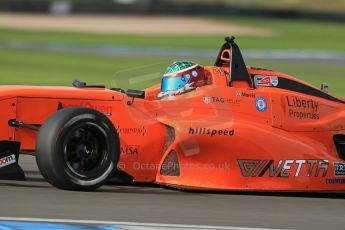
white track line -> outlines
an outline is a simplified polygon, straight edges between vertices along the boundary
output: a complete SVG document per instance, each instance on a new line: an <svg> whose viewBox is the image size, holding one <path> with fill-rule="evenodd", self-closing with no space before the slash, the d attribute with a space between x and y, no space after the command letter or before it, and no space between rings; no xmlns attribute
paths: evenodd
<svg viewBox="0 0 345 230"><path fill-rule="evenodd" d="M29 218L7 217L0 217L0 221L9 221L32 222L56 223L73 224L83 224L102 225L106 225L128 229L168 229L208 229L231 230L282 230L284 229L264 228L256 228L244 227L222 226L212 226L192 225L170 224L147 223L125 222L106 221L88 220L84 220L62 219L57 219L35 218Z"/></svg>

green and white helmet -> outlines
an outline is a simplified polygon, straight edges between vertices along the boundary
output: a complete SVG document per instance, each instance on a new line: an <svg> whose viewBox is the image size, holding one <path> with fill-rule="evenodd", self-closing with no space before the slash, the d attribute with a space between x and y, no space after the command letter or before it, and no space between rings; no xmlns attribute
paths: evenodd
<svg viewBox="0 0 345 230"><path fill-rule="evenodd" d="M198 64L191 61L187 61L177 61L168 66L163 76L161 87L161 94L165 94L168 93L176 95L185 93L190 91L198 87L202 86L206 84L206 78L204 68Z"/></svg>
<svg viewBox="0 0 345 230"><path fill-rule="evenodd" d="M174 75L178 73L186 71L190 69L198 66L198 64L194 62L190 61L177 61L169 65L164 74L164 77Z"/></svg>

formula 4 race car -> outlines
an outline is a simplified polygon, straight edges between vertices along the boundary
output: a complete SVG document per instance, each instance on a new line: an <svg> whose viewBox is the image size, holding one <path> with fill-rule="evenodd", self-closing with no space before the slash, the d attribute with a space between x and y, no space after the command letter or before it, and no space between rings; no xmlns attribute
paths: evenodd
<svg viewBox="0 0 345 230"><path fill-rule="evenodd" d="M108 181L110 177L135 182L148 182L189 189L230 190L311 191L328 191L345 190L345 101L326 92L294 78L277 72L256 68L246 67L239 48L232 37L227 37L221 49L214 66L204 68L211 80L210 84L178 96L173 100L158 100L157 95L161 92L160 84L142 91L136 90L107 89L99 86L89 86L82 82L77 81L70 87L0 86L0 175L1 179L24 179L24 175L18 163L19 153L35 155L40 172L48 182L60 189L75 190L94 190Z"/></svg>

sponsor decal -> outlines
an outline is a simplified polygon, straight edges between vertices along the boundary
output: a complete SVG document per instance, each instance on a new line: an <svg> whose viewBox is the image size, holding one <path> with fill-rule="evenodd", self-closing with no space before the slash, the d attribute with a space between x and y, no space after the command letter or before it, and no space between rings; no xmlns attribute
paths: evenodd
<svg viewBox="0 0 345 230"><path fill-rule="evenodd" d="M192 76L195 77L199 76L198 75L197 71L193 70L192 72Z"/></svg>
<svg viewBox="0 0 345 230"><path fill-rule="evenodd" d="M205 104L209 104L211 101L211 97L208 96L204 96L203 99L203 101Z"/></svg>
<svg viewBox="0 0 345 230"><path fill-rule="evenodd" d="M274 86L274 87L278 86L279 82L279 78L276 76L267 76L259 75L255 75L254 77L255 85L258 86L264 86L269 87Z"/></svg>
<svg viewBox="0 0 345 230"><path fill-rule="evenodd" d="M92 104L87 102L80 102L82 103L77 103L65 104L59 103L58 110L63 108L70 107L76 107L80 106L81 107L85 107L93 109L98 111L102 113L107 116L111 116L113 111L112 110L112 106L96 104Z"/></svg>
<svg viewBox="0 0 345 230"><path fill-rule="evenodd" d="M262 97L258 97L256 100L256 107L258 111L263 112L267 109L267 103L266 99Z"/></svg>
<svg viewBox="0 0 345 230"><path fill-rule="evenodd" d="M341 178L328 178L330 179L326 179L326 184L345 184L345 178L339 179Z"/></svg>
<svg viewBox="0 0 345 230"><path fill-rule="evenodd" d="M144 127L146 126L138 127L125 127L117 126L117 130L120 134L137 135L145 136L147 132L146 128Z"/></svg>
<svg viewBox="0 0 345 230"><path fill-rule="evenodd" d="M289 116L294 118L301 119L307 119L316 120L320 119L320 116L318 112L319 108L319 102L316 101L311 99L304 99L294 96L286 96L287 104L289 108L288 112Z"/></svg>
<svg viewBox="0 0 345 230"><path fill-rule="evenodd" d="M278 86L279 82L279 78L275 76L271 76L271 82L274 87Z"/></svg>
<svg viewBox="0 0 345 230"><path fill-rule="evenodd" d="M312 176L317 177L321 176L324 177L327 175L329 164L328 160L279 160L277 163L273 160L250 160L245 159L241 160L238 160L238 164L242 173L243 177L262 177L267 174L270 177L295 177L304 176L308 177ZM302 170L308 172L304 175L301 174L302 168L307 170Z"/></svg>
<svg viewBox="0 0 345 230"><path fill-rule="evenodd" d="M223 70L219 67L216 67L212 70L214 71L214 75L226 76L225 75L225 74Z"/></svg>
<svg viewBox="0 0 345 230"><path fill-rule="evenodd" d="M334 167L334 176L340 176L345 177L345 163L341 163L335 162L333 163Z"/></svg>
<svg viewBox="0 0 345 230"><path fill-rule="evenodd" d="M211 137L216 135L221 136L234 136L235 131L234 130L218 129L200 128L189 128L189 134L194 135L207 135L211 136Z"/></svg>
<svg viewBox="0 0 345 230"><path fill-rule="evenodd" d="M235 95L238 97L254 98L256 97L254 93L250 93L238 91L236 91Z"/></svg>
<svg viewBox="0 0 345 230"><path fill-rule="evenodd" d="M7 156L0 159L0 168L2 168L12 164L16 163L16 158L14 154Z"/></svg>
<svg viewBox="0 0 345 230"><path fill-rule="evenodd" d="M221 104L236 105L236 106L240 105L241 100L239 99L235 99L220 97L215 97L205 96L204 95L203 100L205 104L210 104L211 102L217 104Z"/></svg>
<svg viewBox="0 0 345 230"><path fill-rule="evenodd" d="M139 153L139 147L141 146L135 145L130 145L128 146L121 146L120 149L121 150L121 154L132 155L138 155Z"/></svg>
<svg viewBox="0 0 345 230"><path fill-rule="evenodd" d="M118 165L118 169L125 170L131 163L131 167L135 170L155 170L153 171L162 170L167 170L171 169L172 170L185 169L198 171L201 173L205 173L205 170L212 171L210 170L215 170L219 172L219 170L228 171L230 172L231 167L230 163L226 162L216 163L202 163L198 162L194 163L188 162L183 163L173 162L175 161L164 162L163 164L155 163L145 163L136 161L125 164L125 163L120 161Z"/></svg>

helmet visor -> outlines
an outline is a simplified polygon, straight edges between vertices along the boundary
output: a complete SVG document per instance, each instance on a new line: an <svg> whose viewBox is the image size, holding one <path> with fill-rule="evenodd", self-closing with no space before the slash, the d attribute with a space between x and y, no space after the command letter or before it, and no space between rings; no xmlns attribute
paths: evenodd
<svg viewBox="0 0 345 230"><path fill-rule="evenodd" d="M190 76L188 75L181 75L183 76L175 77L165 77L162 79L161 88L161 92L174 91L175 91L185 86L188 82L190 78Z"/></svg>

